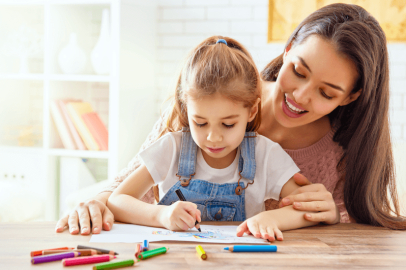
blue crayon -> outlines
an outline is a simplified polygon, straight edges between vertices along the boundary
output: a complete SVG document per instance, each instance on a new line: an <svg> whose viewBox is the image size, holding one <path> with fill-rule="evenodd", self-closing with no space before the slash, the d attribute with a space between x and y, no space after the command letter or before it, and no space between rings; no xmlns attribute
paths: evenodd
<svg viewBox="0 0 406 270"><path fill-rule="evenodd" d="M148 240L144 240L142 247L142 251L148 251L149 249L149 245Z"/></svg>
<svg viewBox="0 0 406 270"><path fill-rule="evenodd" d="M224 250L228 250L232 252L276 252L277 250L277 246L275 245L239 245L237 246L225 247Z"/></svg>

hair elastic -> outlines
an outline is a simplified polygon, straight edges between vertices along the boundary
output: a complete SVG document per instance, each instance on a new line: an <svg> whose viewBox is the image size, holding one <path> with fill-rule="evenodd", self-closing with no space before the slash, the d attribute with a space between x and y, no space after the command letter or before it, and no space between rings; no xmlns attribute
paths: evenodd
<svg viewBox="0 0 406 270"><path fill-rule="evenodd" d="M224 43L227 47L227 44L226 40L222 39L218 39L220 40L217 40L216 44L219 43Z"/></svg>

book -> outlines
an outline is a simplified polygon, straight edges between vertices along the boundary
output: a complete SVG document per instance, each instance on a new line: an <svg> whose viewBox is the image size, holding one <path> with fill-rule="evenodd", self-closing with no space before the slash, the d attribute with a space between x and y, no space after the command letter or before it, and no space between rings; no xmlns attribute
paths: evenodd
<svg viewBox="0 0 406 270"><path fill-rule="evenodd" d="M66 105L69 115L72 121L84 143L89 150L97 151L100 149L97 143L83 120L81 116L86 113L93 112L93 109L89 103L85 102L68 102Z"/></svg>
<svg viewBox="0 0 406 270"><path fill-rule="evenodd" d="M103 123L99 116L96 112L89 112L91 113L86 113L82 114L82 117L85 123L99 146L101 150L107 151L108 149L108 132L106 127Z"/></svg>
<svg viewBox="0 0 406 270"><path fill-rule="evenodd" d="M67 149L74 150L76 149L76 145L71 134L63 116L57 104L57 101L51 101L50 108L51 115L53 119L62 142L63 146Z"/></svg>
<svg viewBox="0 0 406 270"><path fill-rule="evenodd" d="M63 116L72 136L75 143L77 147L77 149L82 150L87 150L87 149L83 142L70 117L69 116L68 111L66 107L67 102L71 102L75 101L76 102L80 102L80 100L58 100L58 104Z"/></svg>

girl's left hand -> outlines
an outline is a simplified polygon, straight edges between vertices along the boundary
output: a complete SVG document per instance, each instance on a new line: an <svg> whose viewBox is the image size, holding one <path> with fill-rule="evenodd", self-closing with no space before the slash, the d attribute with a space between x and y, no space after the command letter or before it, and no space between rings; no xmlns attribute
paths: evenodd
<svg viewBox="0 0 406 270"><path fill-rule="evenodd" d="M338 208L335 203L332 194L327 190L323 184L313 184L304 176L302 174L296 173L293 178L298 185L302 186L281 200L280 199L279 208L284 207L292 204L294 209L307 212L317 212L319 213L305 214L304 217L306 220L316 222L323 222L327 224L335 224L340 222L340 214Z"/></svg>
<svg viewBox="0 0 406 270"><path fill-rule="evenodd" d="M284 236L279 228L278 217L272 214L276 214L276 212L270 211L266 211L258 214L246 220L238 226L237 231L237 237L240 237L244 235L244 233L251 234L257 238L262 238L266 240L273 241L277 240L282 241Z"/></svg>

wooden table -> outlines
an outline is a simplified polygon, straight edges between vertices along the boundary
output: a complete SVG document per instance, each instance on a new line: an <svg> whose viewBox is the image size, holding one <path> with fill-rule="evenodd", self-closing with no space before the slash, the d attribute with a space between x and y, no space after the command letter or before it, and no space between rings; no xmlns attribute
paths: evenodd
<svg viewBox="0 0 406 270"><path fill-rule="evenodd" d="M355 224L338 224L329 226L323 225L303 229L284 232L284 241L275 243L278 247L278 253L233 253L223 250L226 244L201 244L208 255L208 261L203 261L197 257L195 249L196 243L184 242L170 242L150 243L151 248L166 246L171 247L167 254L136 263L134 269L179 269L231 269L235 270L240 269L290 268L305 269L348 269L352 268L363 269L406 269L406 231L396 231L370 226ZM68 246L74 247L80 244L115 250L119 254L117 258L121 260L133 258L135 244L119 243L89 243L90 236L70 235L67 231L58 234L54 232L55 222L44 222L42 223L0 223L0 269L63 269L61 262L54 262L36 265L30 265L30 251L41 249ZM65 269L92 269L91 265L69 267Z"/></svg>

